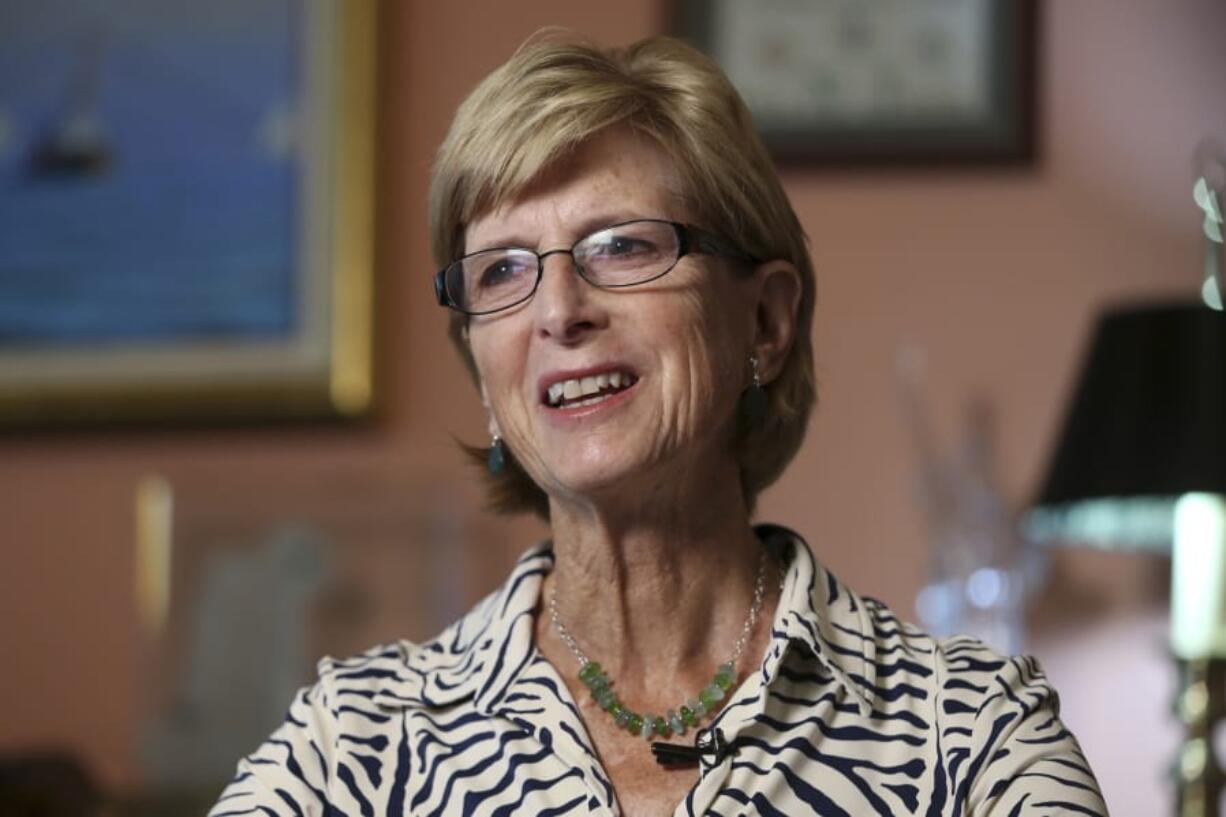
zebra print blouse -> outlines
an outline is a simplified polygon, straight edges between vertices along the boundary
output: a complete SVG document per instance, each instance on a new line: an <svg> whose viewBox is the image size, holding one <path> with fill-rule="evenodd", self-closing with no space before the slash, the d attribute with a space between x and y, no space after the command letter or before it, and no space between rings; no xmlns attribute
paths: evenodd
<svg viewBox="0 0 1226 817"><path fill-rule="evenodd" d="M969 637L937 641L901 621L880 603L856 596L821 567L799 536L781 527L757 528L787 567L771 642L759 669L744 682L709 727L720 730L732 748L719 762L704 763L674 815L998 815L1107 814L1094 777L1076 741L1058 719L1058 698L1032 657L1003 658ZM209 815L526 815L619 814L619 805L570 695L554 668L533 648L533 622L543 577L553 566L548 544L527 551L504 586L430 643L394 643L346 660L323 659L316 684L299 692L283 723L263 745L245 759Z"/></svg>

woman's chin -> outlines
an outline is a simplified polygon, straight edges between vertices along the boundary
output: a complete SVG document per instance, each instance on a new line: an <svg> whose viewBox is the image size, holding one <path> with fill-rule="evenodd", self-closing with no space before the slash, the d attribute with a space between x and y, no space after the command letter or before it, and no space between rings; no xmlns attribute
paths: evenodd
<svg viewBox="0 0 1226 817"><path fill-rule="evenodd" d="M616 456L604 456L590 459L581 455L572 458L564 463L556 463L549 469L548 486L547 492L557 500L578 502L584 504L615 502L641 495L643 486L652 482L653 468L641 461L636 462L631 458Z"/></svg>
<svg viewBox="0 0 1226 817"><path fill-rule="evenodd" d="M552 490L549 492L563 499L583 500L593 500L628 491L635 482L632 474L620 469L606 466L589 468L577 467L571 467L555 470L551 475Z"/></svg>

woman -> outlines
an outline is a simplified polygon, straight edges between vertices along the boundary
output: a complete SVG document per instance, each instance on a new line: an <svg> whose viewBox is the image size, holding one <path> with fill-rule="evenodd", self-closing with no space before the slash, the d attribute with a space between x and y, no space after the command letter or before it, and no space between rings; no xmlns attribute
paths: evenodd
<svg viewBox="0 0 1226 817"><path fill-rule="evenodd" d="M489 412L491 445L482 451L497 508L535 511L549 520L552 540L526 553L505 586L432 642L392 644L347 661L323 660L319 682L299 695L279 732L244 761L213 814L553 814L590 813L953 814L1106 813L1091 772L1074 739L1059 723L1055 696L1032 659L1003 659L969 638L937 642L842 586L820 566L799 536L783 528L750 526L754 498L781 473L799 446L815 398L810 334L815 282L802 231L741 101L714 64L679 42L657 37L614 52L566 42L532 42L484 81L461 107L437 159L430 198L438 299L453 311L452 334Z"/></svg>

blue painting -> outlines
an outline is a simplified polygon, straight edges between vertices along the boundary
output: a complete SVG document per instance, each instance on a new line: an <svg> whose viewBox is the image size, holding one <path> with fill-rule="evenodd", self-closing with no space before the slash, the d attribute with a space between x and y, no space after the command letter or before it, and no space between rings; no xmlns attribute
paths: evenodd
<svg viewBox="0 0 1226 817"><path fill-rule="evenodd" d="M0 350L158 345L218 340L252 341L292 336L299 320L297 275L300 238L300 128L302 13L296 0L42 0L0 3Z"/></svg>

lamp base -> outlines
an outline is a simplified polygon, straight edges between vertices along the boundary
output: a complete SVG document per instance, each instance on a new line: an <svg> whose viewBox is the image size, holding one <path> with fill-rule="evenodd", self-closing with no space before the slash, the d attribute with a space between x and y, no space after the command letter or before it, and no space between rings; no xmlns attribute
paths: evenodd
<svg viewBox="0 0 1226 817"><path fill-rule="evenodd" d="M1186 730L1176 763L1175 774L1178 790L1177 817L1214 817L1219 814L1219 801L1223 787L1224 777L1213 746L1214 727L1226 711L1226 660L1217 657L1180 660L1181 682L1175 709Z"/></svg>

